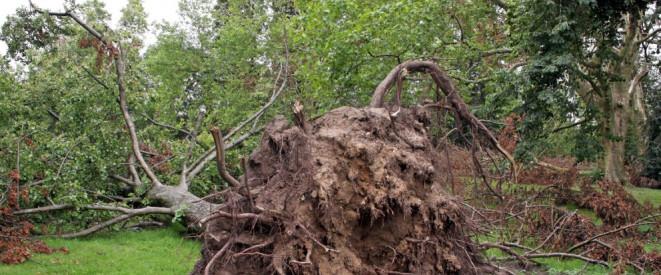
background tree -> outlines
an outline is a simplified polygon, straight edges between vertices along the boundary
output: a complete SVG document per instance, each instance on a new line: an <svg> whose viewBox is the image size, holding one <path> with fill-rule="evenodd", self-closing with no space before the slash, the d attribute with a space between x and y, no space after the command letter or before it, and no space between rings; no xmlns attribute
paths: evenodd
<svg viewBox="0 0 661 275"><path fill-rule="evenodd" d="M622 183L626 182L625 157L625 140L629 137L635 140L637 155L645 150L643 126L645 125L644 95L641 83L648 71L647 56L651 45L656 43L659 29L655 23L658 18L658 8L655 1L543 1L531 0L512 5L508 13L508 23L513 39L513 44L518 52L527 56L528 62L521 74L521 81L517 85L523 100L522 110L527 116L522 130L531 142L520 147L521 152L534 152L535 142L552 132L557 122L580 127L589 136L581 135L580 139L597 141L603 151L601 164L606 180ZM583 160L588 155L595 155L592 150L579 155ZM577 146L588 145L593 148L595 144L583 144L576 142ZM596 135L591 134L591 129L596 130Z"/></svg>

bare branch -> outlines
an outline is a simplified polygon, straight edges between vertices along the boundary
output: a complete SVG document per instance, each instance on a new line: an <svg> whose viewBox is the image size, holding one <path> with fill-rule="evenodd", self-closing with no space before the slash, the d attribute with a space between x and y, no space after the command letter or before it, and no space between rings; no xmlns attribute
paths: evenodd
<svg viewBox="0 0 661 275"><path fill-rule="evenodd" d="M643 223L641 222L661 216L661 214L656 214L654 215L648 216L644 218L640 219L632 224L627 225L622 227L611 230L594 236L584 241L573 246L567 250L567 252L571 252L592 242L602 237L619 232L626 229L637 226L643 225Z"/></svg>
<svg viewBox="0 0 661 275"><path fill-rule="evenodd" d="M188 189L188 182L186 178L186 171L188 170L187 166L191 156L194 150L197 138L202 121L206 112L206 111L203 105L198 112L198 113L193 131L190 136L189 149L186 154L182 162L182 170L180 178L179 188L186 190Z"/></svg>
<svg viewBox="0 0 661 275"><path fill-rule="evenodd" d="M82 67L88 75L94 79L97 83L107 90L110 90L110 88L98 78L84 66L82 66Z"/></svg>
<svg viewBox="0 0 661 275"><path fill-rule="evenodd" d="M222 178L232 187L239 187L240 183L233 177L228 173L226 169L225 158L225 151L221 137L221 133L220 128L216 127L217 126L212 126L210 130L214 140L216 151L217 169Z"/></svg>
<svg viewBox="0 0 661 275"><path fill-rule="evenodd" d="M658 28L653 30L636 41L636 43L642 43L647 41L657 36L657 33L658 35L660 31L661 33L661 28Z"/></svg>
<svg viewBox="0 0 661 275"><path fill-rule="evenodd" d="M58 121L62 120L61 119L60 116L56 113L55 112L55 111L49 109L47 112L55 119Z"/></svg>
<svg viewBox="0 0 661 275"><path fill-rule="evenodd" d="M130 180L130 179L125 178L116 174L110 174L109 177L119 181L126 184L130 186L134 186L135 184L135 182Z"/></svg>
<svg viewBox="0 0 661 275"><path fill-rule="evenodd" d="M209 273L214 263L219 257L223 255L225 251L227 251L230 246L234 243L234 240L233 239L229 239L225 244L210 260L205 267L204 271L204 275L208 275L211 273Z"/></svg>
<svg viewBox="0 0 661 275"><path fill-rule="evenodd" d="M123 214L84 230L76 233L66 234L55 236L62 238L73 238L86 236L95 232L124 220L132 217L153 214L161 214L174 215L174 211L172 209L163 207L148 207L137 209L133 209L121 207L102 205L89 205L87 206L81 206L82 209L108 211L121 212ZM22 215L39 213L70 209L75 209L75 205L65 204L58 205L54 205L29 209L22 209L14 212L15 215Z"/></svg>
<svg viewBox="0 0 661 275"><path fill-rule="evenodd" d="M373 95L370 107L380 108L383 107L385 97L396 81L401 71L405 70L411 73L420 72L429 74L437 85L445 94L448 101L455 110L459 119L469 124L476 132L484 137L503 155L507 158L511 165L514 182L517 182L516 164L512 156L500 145L498 141L488 129L470 111L467 105L456 91L449 78L434 62L428 61L407 61L395 67L381 83L377 87Z"/></svg>
<svg viewBox="0 0 661 275"><path fill-rule="evenodd" d="M586 122L588 120L580 120L580 121L564 126L559 127L552 130L551 129L551 133L554 133L567 129L580 125Z"/></svg>
<svg viewBox="0 0 661 275"><path fill-rule="evenodd" d="M59 235L55 237L64 238L75 238L87 236L95 232L117 223L135 216L139 216L153 214L165 214L172 215L175 213L170 208L156 207L149 207L138 209L131 209L115 207L99 207L95 208L88 208L90 209L99 210L118 211L126 213L116 217L79 232L75 233Z"/></svg>
<svg viewBox="0 0 661 275"><path fill-rule="evenodd" d="M586 262L597 264L604 266L608 268L612 268L611 267L607 262L600 260L598 260L583 256L575 254L567 253L555 252L551 252L553 253L548 253L530 254L523 256L528 259L539 258L572 258L582 260Z"/></svg>
<svg viewBox="0 0 661 275"><path fill-rule="evenodd" d="M53 205L42 207L27 209L23 209L12 212L16 215L21 215L38 213L54 211L59 210L75 208L73 207L75 206L66 204L64 205Z"/></svg>

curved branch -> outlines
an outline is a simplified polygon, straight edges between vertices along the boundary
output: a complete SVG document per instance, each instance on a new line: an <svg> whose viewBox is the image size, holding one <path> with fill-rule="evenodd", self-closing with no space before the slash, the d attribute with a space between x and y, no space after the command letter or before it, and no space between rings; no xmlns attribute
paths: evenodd
<svg viewBox="0 0 661 275"><path fill-rule="evenodd" d="M217 126L212 126L210 130L213 137L216 150L217 169L222 178L230 185L233 187L239 187L240 185L239 181L234 178L234 177L230 175L226 169L225 156L225 152L221 135L220 128L216 127Z"/></svg>
<svg viewBox="0 0 661 275"><path fill-rule="evenodd" d="M471 113L467 105L456 91L449 78L446 73L441 70L436 63L429 61L407 61L395 67L381 83L377 87L372 98L370 107L377 108L383 107L385 98L388 92L395 84L401 72L405 71L409 73L413 73L417 72L429 74L437 86L442 90L451 106L455 109L459 119L467 123L486 139L503 155L507 158L510 163L514 182L517 182L516 167L514 159L499 143L493 134L488 130L484 124ZM400 102L397 97L394 102Z"/></svg>

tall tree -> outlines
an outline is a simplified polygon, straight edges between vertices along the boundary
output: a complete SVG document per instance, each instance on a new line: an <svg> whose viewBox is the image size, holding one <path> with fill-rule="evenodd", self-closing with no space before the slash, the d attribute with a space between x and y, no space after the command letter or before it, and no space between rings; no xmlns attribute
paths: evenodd
<svg viewBox="0 0 661 275"><path fill-rule="evenodd" d="M523 95L523 110L527 114L526 135L540 137L551 130L543 128L554 114L558 120L579 124L584 128L589 128L592 123L598 131L599 143L603 150L602 166L606 180L623 183L627 180L625 166L625 139L631 135L638 140L639 152L644 151L643 133L642 128L645 123L644 98L641 82L648 72L648 65L645 59L649 45L657 43L659 11L655 1L560 1L528 0L509 7L508 20L516 50L528 57L528 63L521 75L524 79L520 88Z"/></svg>

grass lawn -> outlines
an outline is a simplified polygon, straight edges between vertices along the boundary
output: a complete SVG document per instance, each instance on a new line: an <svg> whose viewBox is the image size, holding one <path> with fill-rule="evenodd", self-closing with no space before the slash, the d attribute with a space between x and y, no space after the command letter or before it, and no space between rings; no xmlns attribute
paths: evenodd
<svg viewBox="0 0 661 275"><path fill-rule="evenodd" d="M182 235L169 227L168 229L148 230L137 232L112 232L95 234L91 237L72 239L45 239L46 243L55 248L64 246L70 251L69 255L60 252L50 255L37 254L31 260L21 264L11 266L0 263L0 274L188 274L192 269L198 257L202 243L190 240L182 240Z"/></svg>
<svg viewBox="0 0 661 275"><path fill-rule="evenodd" d="M661 189L657 189L643 188L629 186L624 188L641 204L648 200L656 209L661 205Z"/></svg>

